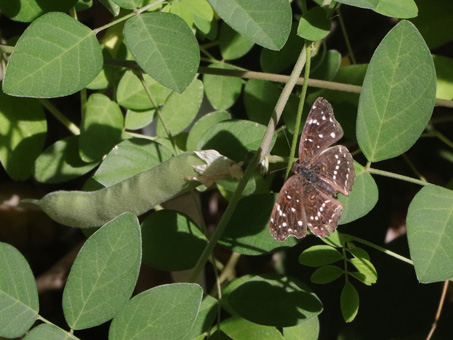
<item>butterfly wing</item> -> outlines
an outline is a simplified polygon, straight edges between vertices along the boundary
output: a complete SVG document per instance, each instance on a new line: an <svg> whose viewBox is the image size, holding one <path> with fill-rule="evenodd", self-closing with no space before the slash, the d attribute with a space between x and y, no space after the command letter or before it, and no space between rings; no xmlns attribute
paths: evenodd
<svg viewBox="0 0 453 340"><path fill-rule="evenodd" d="M325 237L330 235L330 232L334 232L337 227L343 207L341 203L335 199L319 190L309 183L304 190L304 197L306 197L306 202L304 205L304 214L306 217L308 227L314 235L321 237Z"/></svg>
<svg viewBox="0 0 453 340"><path fill-rule="evenodd" d="M308 163L308 168L314 172L320 179L329 184L329 185L334 191L325 192L334 195L339 192L347 196L351 190L355 179L355 175L354 162L352 156L346 147L341 145L336 145L325 150Z"/></svg>
<svg viewBox="0 0 453 340"><path fill-rule="evenodd" d="M303 208L304 196L304 188L306 184L306 179L297 174L288 179L281 189L273 208L270 221L270 233L277 241L283 241L290 236L294 236L297 238L301 238L305 237L307 229L307 222Z"/></svg>
<svg viewBox="0 0 453 340"><path fill-rule="evenodd" d="M299 144L299 160L302 161L309 162L314 157L319 154L342 137L344 133L340 125L334 116L332 106L328 101L321 97L319 97L314 103L307 117Z"/></svg>

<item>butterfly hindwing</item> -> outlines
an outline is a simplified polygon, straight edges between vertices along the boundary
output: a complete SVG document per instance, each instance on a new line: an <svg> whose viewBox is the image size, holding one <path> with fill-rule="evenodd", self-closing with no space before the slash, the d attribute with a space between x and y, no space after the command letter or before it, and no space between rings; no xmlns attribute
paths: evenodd
<svg viewBox="0 0 453 340"><path fill-rule="evenodd" d="M328 183L335 192L339 192L344 195L348 195L353 185L355 177L354 161L350 153L346 147L341 145L336 145L325 150L311 161L308 165L308 168L314 172L318 177Z"/></svg>
<svg viewBox="0 0 453 340"><path fill-rule="evenodd" d="M302 238L306 235L307 223L303 209L304 194L305 180L301 175L294 175L289 178L281 189L273 208L270 221L270 233L277 241L283 241L290 236L294 236L298 238Z"/></svg>

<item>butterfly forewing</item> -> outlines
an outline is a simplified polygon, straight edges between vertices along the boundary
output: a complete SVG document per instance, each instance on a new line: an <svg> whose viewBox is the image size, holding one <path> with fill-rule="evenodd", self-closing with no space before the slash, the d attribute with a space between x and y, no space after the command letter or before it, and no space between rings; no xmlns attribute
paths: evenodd
<svg viewBox="0 0 453 340"><path fill-rule="evenodd" d="M302 201L305 200L304 194L305 180L301 175L294 175L289 178L281 189L273 208L270 221L270 233L277 241L284 241L287 237L294 236L298 238L306 236L307 222L304 214Z"/></svg>
<svg viewBox="0 0 453 340"><path fill-rule="evenodd" d="M318 98L314 103L307 117L299 144L299 161L308 161L334 143L343 137L343 131L340 125L334 116L331 104L326 100L322 98Z"/></svg>
<svg viewBox="0 0 453 340"><path fill-rule="evenodd" d="M350 153L346 147L341 145L337 145L323 151L323 152L309 162L308 168L312 170L318 177L328 183L335 192L339 192L344 195L348 195L353 185L355 177L354 161Z"/></svg>

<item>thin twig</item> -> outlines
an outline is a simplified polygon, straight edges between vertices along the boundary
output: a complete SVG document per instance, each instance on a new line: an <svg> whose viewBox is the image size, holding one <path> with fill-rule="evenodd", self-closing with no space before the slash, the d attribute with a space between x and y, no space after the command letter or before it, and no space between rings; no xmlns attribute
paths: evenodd
<svg viewBox="0 0 453 340"><path fill-rule="evenodd" d="M436 315L430 331L426 339L426 340L430 340L437 326L442 310L445 300L445 299L449 284L449 280L446 280L444 283L443 288Z"/></svg>

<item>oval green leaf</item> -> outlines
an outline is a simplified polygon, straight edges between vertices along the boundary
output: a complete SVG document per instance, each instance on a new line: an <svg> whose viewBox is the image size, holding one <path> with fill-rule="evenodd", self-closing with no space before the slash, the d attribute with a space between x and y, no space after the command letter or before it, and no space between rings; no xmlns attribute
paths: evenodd
<svg viewBox="0 0 453 340"><path fill-rule="evenodd" d="M146 110L153 109L154 107L153 103L148 96L142 84L136 75L131 71L126 71L119 82L116 93L118 104L129 109L136 110ZM168 88L159 83L147 74L143 74L144 79L156 105L160 106L164 103L172 91Z"/></svg>
<svg viewBox="0 0 453 340"><path fill-rule="evenodd" d="M321 7L314 7L303 14L298 27L297 34L301 37L307 40L314 41L322 40L327 36L329 32L331 27L331 23L327 16L325 10Z"/></svg>
<svg viewBox="0 0 453 340"><path fill-rule="evenodd" d="M342 291L340 301L342 314L345 322L349 323L353 321L358 313L359 305L359 296L354 286L347 280L345 284Z"/></svg>
<svg viewBox="0 0 453 340"><path fill-rule="evenodd" d="M38 294L34 276L26 260L18 250L9 244L0 242L0 337L15 338L24 335L34 323L38 316L39 306Z"/></svg>
<svg viewBox="0 0 453 340"><path fill-rule="evenodd" d="M150 169L168 159L172 156L171 152L165 147L158 143L147 139L137 138L131 138L120 143L109 153L95 173L93 177L98 182L107 187L115 184L146 170Z"/></svg>
<svg viewBox="0 0 453 340"><path fill-rule="evenodd" d="M45 98L66 96L74 93L86 87L101 71L103 62L101 48L94 33L87 27L64 13L52 12L42 16L34 21L26 30L19 39L7 65L3 86L3 91L8 94L18 96Z"/></svg>
<svg viewBox="0 0 453 340"><path fill-rule="evenodd" d="M284 340L284 339L281 333L276 327L261 325L252 322L242 318L237 317L233 317L223 321L220 325L220 332L224 332L223 336L220 336L216 339L223 340L228 340L232 339L237 340L248 340L252 339L269 340Z"/></svg>
<svg viewBox="0 0 453 340"><path fill-rule="evenodd" d="M153 213L144 220L142 224L143 250L143 262L148 265L161 270L174 271L186 270L194 267L197 262L207 243L204 235L192 220L187 216L174 210L162 210Z"/></svg>
<svg viewBox="0 0 453 340"><path fill-rule="evenodd" d="M183 339L191 329L197 316L201 303L203 292L202 288L198 284L178 283L173 284L162 285L146 291L135 296L118 315L113 321L110 328L109 335L110 340L151 339Z"/></svg>
<svg viewBox="0 0 453 340"><path fill-rule="evenodd" d="M429 283L453 279L453 264L451 260L453 256L453 191L438 186L430 185L422 188L413 199L408 209L407 222L407 229L409 248L418 280L423 283Z"/></svg>
<svg viewBox="0 0 453 340"><path fill-rule="evenodd" d="M85 114L82 119L79 143L79 153L82 159L86 162L90 162L99 160L113 148L120 140L124 124L124 119L121 111L117 103L112 101L105 95L98 93L94 93L89 98L86 104Z"/></svg>
<svg viewBox="0 0 453 340"><path fill-rule="evenodd" d="M317 267L333 263L343 259L343 255L339 251L333 247L326 245L317 245L306 249L300 254L299 258L299 262L304 265L313 267Z"/></svg>
<svg viewBox="0 0 453 340"><path fill-rule="evenodd" d="M190 125L195 118L201 105L203 98L203 84L199 79L194 79L191 84L187 87L183 93L173 92L168 98L161 110L161 116L164 121L167 128L172 135L175 135L181 132ZM167 136L160 119L157 122L156 132L158 136Z"/></svg>
<svg viewBox="0 0 453 340"><path fill-rule="evenodd" d="M233 120L220 122L204 133L198 142L196 148L197 150L204 149L214 149L223 155L236 161L243 161L248 151L254 151L259 147L263 138L266 128L264 125L245 120ZM274 136L271 149L275 141L275 136Z"/></svg>
<svg viewBox="0 0 453 340"><path fill-rule="evenodd" d="M219 0L208 0L214 9L223 20L232 28L250 40L266 48L273 50L278 50L283 47L289 35L291 27L292 14L290 5L287 0L263 0L259 1L251 0L233 0L229 1Z"/></svg>
<svg viewBox="0 0 453 340"><path fill-rule="evenodd" d="M181 93L189 86L196 74L198 69L200 59L198 43L192 32L183 19L176 15L169 13L158 12L154 13L148 13L135 16L127 21L124 28L125 43L136 61L145 72L162 84L172 90Z"/></svg>
<svg viewBox="0 0 453 340"><path fill-rule="evenodd" d="M312 275L310 279L311 281L312 282L318 284L326 284L331 282L337 279L344 274L344 270L338 267L339 266L329 265L319 267Z"/></svg>
<svg viewBox="0 0 453 340"><path fill-rule="evenodd" d="M213 107L218 110L224 110L230 108L236 101L241 93L242 85L242 81L240 78L205 74L203 80L206 96ZM225 69L235 69L234 67L221 63L210 64L210 67Z"/></svg>
<svg viewBox="0 0 453 340"><path fill-rule="evenodd" d="M45 13L50 12L59 12L57 11L65 12L69 11L73 7L77 0L63 0L59 1L49 0L25 0L20 1L0 1L0 12L14 21L25 22L31 22L37 18Z"/></svg>
<svg viewBox="0 0 453 340"><path fill-rule="evenodd" d="M63 330L63 329L56 326L52 324L41 324L35 327L25 336L24 340L78 340L78 338L72 334Z"/></svg>
<svg viewBox="0 0 453 340"><path fill-rule="evenodd" d="M47 129L47 123L43 108L38 101L31 99L11 97L0 91L0 160L4 168L8 174L13 180L18 181L25 180L32 174L34 163L36 159L42 150L45 141Z"/></svg>
<svg viewBox="0 0 453 340"><path fill-rule="evenodd" d="M301 324L296 326L283 328L283 334L285 340L318 340L320 329L319 320L317 316Z"/></svg>
<svg viewBox="0 0 453 340"><path fill-rule="evenodd" d="M124 213L106 224L93 234L85 243L77 256L69 274L63 295L63 309L66 320L71 329L84 329L99 325L111 319L121 310L132 294L137 280L141 262L141 243L140 228L137 217L129 213Z"/></svg>
<svg viewBox="0 0 453 340"><path fill-rule="evenodd" d="M126 112L125 123L125 129L128 130L139 130L147 126L153 121L155 114L155 110L153 109L148 110L144 111L138 111L130 110L130 109Z"/></svg>
<svg viewBox="0 0 453 340"><path fill-rule="evenodd" d="M307 286L301 282L291 277L275 274L268 274L253 277L233 290L228 297L228 302L235 312L247 320L260 324L281 327L295 326L315 317L322 312L323 307L321 302L313 291Z"/></svg>
<svg viewBox="0 0 453 340"><path fill-rule="evenodd" d="M283 242L276 241L269 233L269 221L271 212L275 201L276 195L272 194L259 194L246 197L240 200L219 242L223 246L237 253L248 255L262 255L284 247L294 246L298 241L294 238L289 238Z"/></svg>
<svg viewBox="0 0 453 340"><path fill-rule="evenodd" d="M339 223L340 224L345 224L356 220L364 216L374 208L378 200L378 188L373 178L369 172L365 171L365 168L358 163L354 161L356 176L354 184L349 196L338 195L338 199L344 206Z"/></svg>
<svg viewBox="0 0 453 340"><path fill-rule="evenodd" d="M213 112L203 116L197 121L195 123L191 129L187 138L186 147L187 150L196 150L196 145L203 133L207 131L217 123L223 121L231 119L231 115L226 111L216 111L218 112Z"/></svg>
<svg viewBox="0 0 453 340"><path fill-rule="evenodd" d="M425 128L431 116L434 105L436 89L436 75L431 54L422 37L413 24L406 21L401 21L390 31L377 48L371 60L365 77L359 102L357 122L357 139L361 150L369 161L375 162L395 157L407 151L417 140Z"/></svg>
<svg viewBox="0 0 453 340"><path fill-rule="evenodd" d="M86 163L80 158L79 151L79 136L70 136L70 137L60 140L48 147L37 159L35 165L35 177L39 182L46 183L59 183L68 181L79 177L85 174L94 168L99 162Z"/></svg>
<svg viewBox="0 0 453 340"><path fill-rule="evenodd" d="M245 37L241 35L232 29L224 22L220 30L219 39L219 46L221 55L224 60L232 60L240 58L249 52L252 47L253 47L254 43Z"/></svg>
<svg viewBox="0 0 453 340"><path fill-rule="evenodd" d="M378 13L382 14L386 16L404 19L405 18L412 18L417 16L418 12L417 6L413 0L401 0L397 1L389 0L337 0L337 2L361 8L370 9Z"/></svg>

